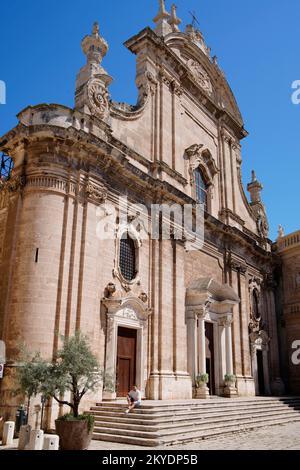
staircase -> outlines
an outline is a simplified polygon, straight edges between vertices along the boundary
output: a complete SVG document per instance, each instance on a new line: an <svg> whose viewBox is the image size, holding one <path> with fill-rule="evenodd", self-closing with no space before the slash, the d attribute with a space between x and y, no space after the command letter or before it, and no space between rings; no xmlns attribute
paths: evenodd
<svg viewBox="0 0 300 470"><path fill-rule="evenodd" d="M165 401L144 401L141 408L135 410L129 414L124 413L126 406L126 402L102 402L91 408L90 413L95 416L95 425L93 439L142 446L153 447L163 445L172 445L210 438L225 434L241 432L268 426L300 421L300 397L273 398L269 397L258 397L254 398L236 398L232 399L218 398L212 398L207 400Z"/></svg>

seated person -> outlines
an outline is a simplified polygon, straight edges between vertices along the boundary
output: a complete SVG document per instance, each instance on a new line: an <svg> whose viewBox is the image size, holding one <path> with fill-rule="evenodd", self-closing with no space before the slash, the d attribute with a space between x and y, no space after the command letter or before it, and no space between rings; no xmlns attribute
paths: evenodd
<svg viewBox="0 0 300 470"><path fill-rule="evenodd" d="M134 385L130 391L127 396L128 408L125 412L126 413L128 413L133 409L141 406L141 400L142 398L141 393L138 389L136 385Z"/></svg>

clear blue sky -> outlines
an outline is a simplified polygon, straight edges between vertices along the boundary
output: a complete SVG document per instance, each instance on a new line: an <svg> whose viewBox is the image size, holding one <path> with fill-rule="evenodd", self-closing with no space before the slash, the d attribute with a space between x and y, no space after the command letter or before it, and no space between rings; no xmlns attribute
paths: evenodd
<svg viewBox="0 0 300 470"><path fill-rule="evenodd" d="M245 184L249 181L251 170L255 168L259 180L264 184L263 198L267 207L271 229L271 239L276 237L278 224L282 223L287 233L300 228L299 211L299 175L300 107L291 103L291 83L300 78L300 53L299 49L300 33L300 4L299 0L185 0L177 0L178 15L185 24L190 22L189 11L195 11L207 43L218 57L219 61L235 94L245 121L245 126L251 135L243 141L243 178ZM5 80L7 87L7 105L0 105L0 136L16 124L16 114L29 104L48 103L58 103L73 106L75 76L85 60L80 47L81 37L90 32L93 21L99 20L101 32L108 42L110 49L103 65L115 79L111 87L112 99L135 103L136 91L134 83L135 71L135 59L123 45L124 41L148 25L153 25L152 20L158 9L158 0L116 0L112 1L96 0L1 0L0 56L0 80ZM167 0L167 5L169 9L171 1Z"/></svg>

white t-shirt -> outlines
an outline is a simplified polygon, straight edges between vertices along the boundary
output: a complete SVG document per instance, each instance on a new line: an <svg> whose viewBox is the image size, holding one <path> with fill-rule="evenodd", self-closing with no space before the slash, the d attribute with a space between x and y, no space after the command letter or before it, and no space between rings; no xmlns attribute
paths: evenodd
<svg viewBox="0 0 300 470"><path fill-rule="evenodd" d="M135 402L140 401L141 401L142 398L141 393L139 390L133 391L135 390L131 390L129 393L129 395Z"/></svg>

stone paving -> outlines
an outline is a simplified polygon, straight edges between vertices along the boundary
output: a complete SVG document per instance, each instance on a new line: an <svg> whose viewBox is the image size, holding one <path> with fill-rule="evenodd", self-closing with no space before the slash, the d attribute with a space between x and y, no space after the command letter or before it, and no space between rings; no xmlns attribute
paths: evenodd
<svg viewBox="0 0 300 470"><path fill-rule="evenodd" d="M290 423L279 426L274 426L237 434L220 437L216 439L212 439L181 445L169 447L149 448L137 446L131 446L122 444L97 441L92 441L89 450L150 450L154 451L165 450L172 452L172 450L258 450L300 450L300 423ZM4 446L0 446L0 450L13 449L17 449L17 440L15 440L14 445L10 447Z"/></svg>

